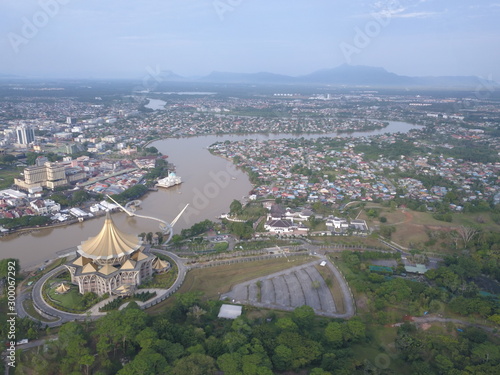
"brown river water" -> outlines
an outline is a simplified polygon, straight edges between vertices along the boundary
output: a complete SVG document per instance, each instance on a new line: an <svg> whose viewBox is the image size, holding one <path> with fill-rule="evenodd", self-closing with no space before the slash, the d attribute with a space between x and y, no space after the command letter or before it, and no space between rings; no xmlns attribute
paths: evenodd
<svg viewBox="0 0 500 375"><path fill-rule="evenodd" d="M175 218L185 205L189 204L188 209L173 227L175 233L205 219L214 220L223 213L227 212L233 199L240 200L249 193L252 187L245 173L235 168L231 162L219 157L211 155L206 148L215 142L227 140L290 138L294 135L276 135L203 136L187 138L174 138L156 141L150 145L157 147L160 152L170 156L168 160L176 166L176 172L182 178L183 184L167 189L161 189L156 192L151 192L142 198L142 204L137 214L154 217L170 222ZM104 220L103 217L61 227L43 229L24 234L17 234L0 237L0 258L18 258L23 268L35 265L56 257L58 252L78 245L83 241L99 232ZM158 222L146 219L130 217L121 212L113 214L113 219L120 229L129 233L154 232L159 231ZM390 122L389 126L381 131L360 132L349 134L353 136L366 136L391 132L404 132L417 127L401 122ZM333 136L337 134L324 134L322 135L303 135L304 138L315 138L323 136Z"/></svg>

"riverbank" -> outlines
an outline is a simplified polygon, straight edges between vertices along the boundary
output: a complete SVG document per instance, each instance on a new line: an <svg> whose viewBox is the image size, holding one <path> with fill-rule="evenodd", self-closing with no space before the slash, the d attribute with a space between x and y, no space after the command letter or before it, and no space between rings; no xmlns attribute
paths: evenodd
<svg viewBox="0 0 500 375"><path fill-rule="evenodd" d="M141 215L152 217L171 222L188 203L188 208L175 225L173 233L179 233L183 229L187 229L206 219L210 220L226 211L234 199L240 200L253 189L247 174L238 168L231 162L208 152L207 146L224 140L235 141L250 138L265 139L290 138L290 134L267 135L253 135L251 136L201 136L185 138L171 138L152 142L161 154L168 154L172 163L176 165L177 174L182 176L183 184L169 189L160 189L156 192L149 191L142 199ZM39 264L47 259L56 257L59 250L73 247L99 232L102 225L100 220L86 220L78 225L63 223L55 227L31 228L32 234L27 229L24 235L5 236L0 238L0 253L2 258L19 258L22 264L29 265ZM157 222L129 216L124 213L114 213L113 218L119 229L130 233L155 232L159 231ZM404 123L392 123L385 131L392 132L406 132L417 127ZM317 134L298 138L312 139L328 136L328 134ZM377 132L351 134L350 136L367 136L380 134Z"/></svg>
<svg viewBox="0 0 500 375"><path fill-rule="evenodd" d="M174 135L151 140L149 140L141 147L145 148L155 142L173 139L186 139L202 137L225 137L229 136L244 137L258 136L269 137L276 137L285 138L290 137L327 136L331 136L335 134L340 137L350 136L355 133L379 132L388 127L391 123L387 122L382 127L373 126L361 127L363 128L348 130L338 130L335 132L292 132L288 133L278 132L252 132L230 133L209 133L203 134L181 135ZM415 124L410 124L413 126L419 126ZM398 121L390 121L394 123Z"/></svg>
<svg viewBox="0 0 500 375"><path fill-rule="evenodd" d="M17 229L14 229L8 232L0 234L0 237L19 236L30 234L38 231L57 228L64 227L71 225L98 218L105 216L106 212L104 211L99 211L93 214L93 216L81 217L82 220L79 218L68 220L61 222L57 222L49 224L43 226L31 227L25 227ZM117 208L110 210L111 212L115 212L120 211L120 208Z"/></svg>

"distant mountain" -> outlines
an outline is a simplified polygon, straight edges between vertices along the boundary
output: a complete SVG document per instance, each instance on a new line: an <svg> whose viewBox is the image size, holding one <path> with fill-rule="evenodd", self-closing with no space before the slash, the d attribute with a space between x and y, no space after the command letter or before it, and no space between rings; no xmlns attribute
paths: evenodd
<svg viewBox="0 0 500 375"><path fill-rule="evenodd" d="M215 71L206 76L198 77L183 77L169 70L161 71L156 79L161 82L198 83L233 84L249 84L253 85L262 84L295 85L325 85L343 87L388 88L426 88L449 89L487 90L500 89L500 83L473 76L438 76L414 77L399 75L388 71L381 67L357 66L344 64L334 68L318 70L309 74L298 76L291 76L266 72L250 73L225 72ZM4 80L13 79L25 79L29 77L17 75L0 73L0 79Z"/></svg>
<svg viewBox="0 0 500 375"><path fill-rule="evenodd" d="M213 72L207 76L199 78L195 81L218 83L270 84L312 84L342 86L387 87L403 87L407 88L411 87L456 88L470 88L474 89L481 86L496 87L500 87L498 83L481 79L473 76L449 76L427 77L412 77L399 75L389 72L383 68L364 66L354 66L345 64L335 68L320 70L306 75L295 77L264 72L256 73L245 73Z"/></svg>
<svg viewBox="0 0 500 375"><path fill-rule="evenodd" d="M345 64L335 68L320 70L297 78L299 82L322 84L339 85L384 86L398 86L411 84L412 80L410 77L401 76L388 72L383 68L364 66L353 66Z"/></svg>
<svg viewBox="0 0 500 375"><path fill-rule="evenodd" d="M253 73L239 73L219 72L215 71L208 75L199 79L201 81L207 82L222 83L253 83L251 84L260 83L292 83L295 79L294 77L265 72Z"/></svg>
<svg viewBox="0 0 500 375"><path fill-rule="evenodd" d="M4 74L0 73L0 79L9 78L21 78L22 76L11 74Z"/></svg>
<svg viewBox="0 0 500 375"><path fill-rule="evenodd" d="M169 82L185 81L189 81L189 79L181 76L169 70L165 71L161 71L159 76L158 79L162 81Z"/></svg>

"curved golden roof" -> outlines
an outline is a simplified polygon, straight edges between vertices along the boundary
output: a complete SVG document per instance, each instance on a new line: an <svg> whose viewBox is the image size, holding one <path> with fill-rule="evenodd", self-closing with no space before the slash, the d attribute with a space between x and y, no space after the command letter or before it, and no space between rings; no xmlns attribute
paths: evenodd
<svg viewBox="0 0 500 375"><path fill-rule="evenodd" d="M70 287L63 283L62 283L55 289L57 293L63 294L69 291L70 289Z"/></svg>
<svg viewBox="0 0 500 375"><path fill-rule="evenodd" d="M169 262L162 260L161 259L157 257L153 263L153 269L158 270L165 269L169 267L170 266Z"/></svg>
<svg viewBox="0 0 500 375"><path fill-rule="evenodd" d="M141 247L143 241L137 236L122 232L116 227L108 211L103 227L98 235L82 242L78 247L78 253L85 257L93 259L107 259L118 258L130 254Z"/></svg>

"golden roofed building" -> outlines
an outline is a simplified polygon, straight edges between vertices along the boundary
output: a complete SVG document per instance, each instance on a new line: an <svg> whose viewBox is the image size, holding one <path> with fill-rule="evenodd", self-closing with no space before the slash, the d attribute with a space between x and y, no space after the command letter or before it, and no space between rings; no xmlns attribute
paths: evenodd
<svg viewBox="0 0 500 375"><path fill-rule="evenodd" d="M70 289L70 287L63 283L61 283L55 290L56 292L60 294L64 294L68 292Z"/></svg>
<svg viewBox="0 0 500 375"><path fill-rule="evenodd" d="M70 272L72 282L79 285L79 293L93 292L99 295L108 294L123 295L125 291L130 294L143 282L151 278L154 271L153 264L158 258L143 252L146 248L139 237L121 231L117 228L108 211L103 227L97 236L91 237L79 245L77 252L79 256L65 265Z"/></svg>

